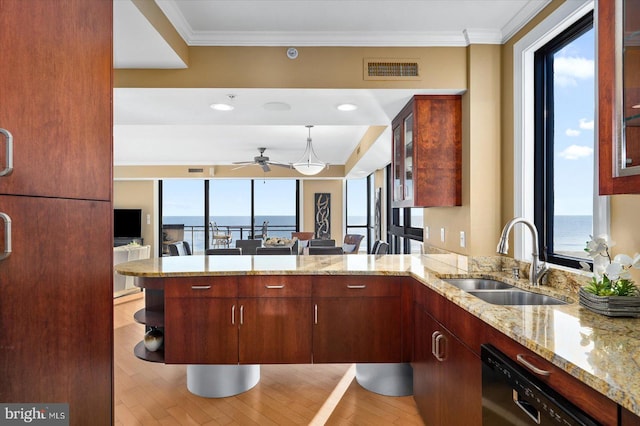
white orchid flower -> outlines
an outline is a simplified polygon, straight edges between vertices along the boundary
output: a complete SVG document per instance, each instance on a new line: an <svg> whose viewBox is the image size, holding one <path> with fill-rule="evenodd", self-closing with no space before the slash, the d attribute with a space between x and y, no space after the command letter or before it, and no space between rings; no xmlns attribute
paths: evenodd
<svg viewBox="0 0 640 426"><path fill-rule="evenodd" d="M579 263L581 267L581 270L587 272L591 272L591 268L589 264L587 262L581 261Z"/></svg>
<svg viewBox="0 0 640 426"><path fill-rule="evenodd" d="M612 281L615 281L619 279L624 272L624 268L621 264L616 262L613 262L606 266L605 271L606 276Z"/></svg>
<svg viewBox="0 0 640 426"><path fill-rule="evenodd" d="M586 249L591 257L595 258L598 256L606 256L608 248L612 245L608 243L606 235L601 235L597 237L590 236L591 239L587 243Z"/></svg>
<svg viewBox="0 0 640 426"><path fill-rule="evenodd" d="M629 256L625 254L617 254L612 261L620 264L624 267L630 267L633 263L633 259Z"/></svg>

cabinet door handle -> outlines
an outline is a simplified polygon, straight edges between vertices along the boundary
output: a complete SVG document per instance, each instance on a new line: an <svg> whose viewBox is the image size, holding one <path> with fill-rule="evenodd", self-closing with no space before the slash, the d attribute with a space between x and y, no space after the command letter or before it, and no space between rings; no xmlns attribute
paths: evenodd
<svg viewBox="0 0 640 426"><path fill-rule="evenodd" d="M543 376L548 376L552 373L550 371L544 370L537 367L525 358L526 354L517 354L516 358L518 362L519 362L527 368L536 374Z"/></svg>
<svg viewBox="0 0 640 426"><path fill-rule="evenodd" d="M282 289L286 286L284 284L282 285L265 285L265 288L268 289Z"/></svg>
<svg viewBox="0 0 640 426"><path fill-rule="evenodd" d="M240 325L243 325L243 318L244 320L243 315L244 307L242 304L240 307Z"/></svg>
<svg viewBox="0 0 640 426"><path fill-rule="evenodd" d="M211 289L211 285L193 285L191 286L192 290L207 290Z"/></svg>
<svg viewBox="0 0 640 426"><path fill-rule="evenodd" d="M366 287L366 285L347 285L347 288L352 289L365 289Z"/></svg>
<svg viewBox="0 0 640 426"><path fill-rule="evenodd" d="M12 241L11 232L11 224L12 222L10 217L5 213L0 212L0 217L4 222L4 251L0 255L0 260L3 260L10 256L12 249L11 245Z"/></svg>
<svg viewBox="0 0 640 426"><path fill-rule="evenodd" d="M314 306L314 324L318 325L318 306L316 303Z"/></svg>
<svg viewBox="0 0 640 426"><path fill-rule="evenodd" d="M431 349L432 355L437 358L438 357L436 353L436 340L440 333L439 331L434 331L432 334L431 338L432 342Z"/></svg>
<svg viewBox="0 0 640 426"><path fill-rule="evenodd" d="M231 315L231 324L234 325L235 325L235 312L236 308L235 303L233 306L232 304Z"/></svg>
<svg viewBox="0 0 640 426"><path fill-rule="evenodd" d="M13 137L11 133L6 129L0 128L0 134L4 135L6 140L5 143L6 161L6 165L4 169L0 172L0 176L5 176L11 174L13 167Z"/></svg>
<svg viewBox="0 0 640 426"><path fill-rule="evenodd" d="M446 338L443 334L439 333L435 340L436 346L436 352L435 356L437 360L441 362L445 361L446 357ZM443 343L442 347L442 349L440 343L442 342Z"/></svg>

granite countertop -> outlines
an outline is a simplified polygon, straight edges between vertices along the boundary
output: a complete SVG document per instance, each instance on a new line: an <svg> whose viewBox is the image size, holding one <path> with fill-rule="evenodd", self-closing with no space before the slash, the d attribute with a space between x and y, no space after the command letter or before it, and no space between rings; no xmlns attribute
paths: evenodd
<svg viewBox="0 0 640 426"><path fill-rule="evenodd" d="M147 259L115 265L115 269L119 274L143 277L185 277L192 276L286 274L323 275L339 274L406 275L411 276L487 323L629 410L640 417L640 319L628 318L610 318L593 313L580 306L576 292L567 289L544 286L538 289L531 289L526 280L515 281L503 272L468 272L467 257L451 254L430 254L426 255L387 255L383 256L363 255L327 256L181 256ZM534 306L502 306L489 304L441 280L446 277L462 276L495 277L520 287L564 299L572 303L564 305Z"/></svg>

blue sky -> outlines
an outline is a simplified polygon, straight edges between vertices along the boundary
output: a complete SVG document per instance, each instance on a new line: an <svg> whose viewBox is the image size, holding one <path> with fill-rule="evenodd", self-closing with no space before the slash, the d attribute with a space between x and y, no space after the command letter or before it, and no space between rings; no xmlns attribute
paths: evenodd
<svg viewBox="0 0 640 426"><path fill-rule="evenodd" d="M590 30L555 55L554 66L555 98L555 171L556 175L555 212L560 215L590 215L592 211L593 183L595 98L594 93L595 82L594 45L594 30Z"/></svg>

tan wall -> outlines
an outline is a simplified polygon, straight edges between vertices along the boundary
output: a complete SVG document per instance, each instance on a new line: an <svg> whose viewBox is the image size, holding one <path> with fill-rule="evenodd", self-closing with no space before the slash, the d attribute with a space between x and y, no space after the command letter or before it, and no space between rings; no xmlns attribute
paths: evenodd
<svg viewBox="0 0 640 426"><path fill-rule="evenodd" d="M291 60L286 57L286 47L189 47L189 68L174 70L148 70L118 69L114 71L114 87L156 87L275 88L397 88L466 89L465 62L465 49L460 47L385 48L373 47L299 47L299 58ZM362 77L365 58L413 59L418 62L421 76L421 80L366 80Z"/></svg>
<svg viewBox="0 0 640 426"><path fill-rule="evenodd" d="M315 225L314 217L315 209L314 202L316 193L331 193L331 238L336 240L336 245L341 246L344 233L343 215L344 209L343 199L344 189L344 180L306 180L301 181L302 191L302 204L303 216L301 224L301 231L306 232L310 232L315 231Z"/></svg>
<svg viewBox="0 0 640 426"><path fill-rule="evenodd" d="M156 235L157 221L157 211L156 182L151 180L140 180L138 181L115 181L113 188L113 202L114 208L138 208L142 209L142 235L145 245L151 245L151 257L157 257L157 239ZM147 223L147 215L150 215L150 224Z"/></svg>

